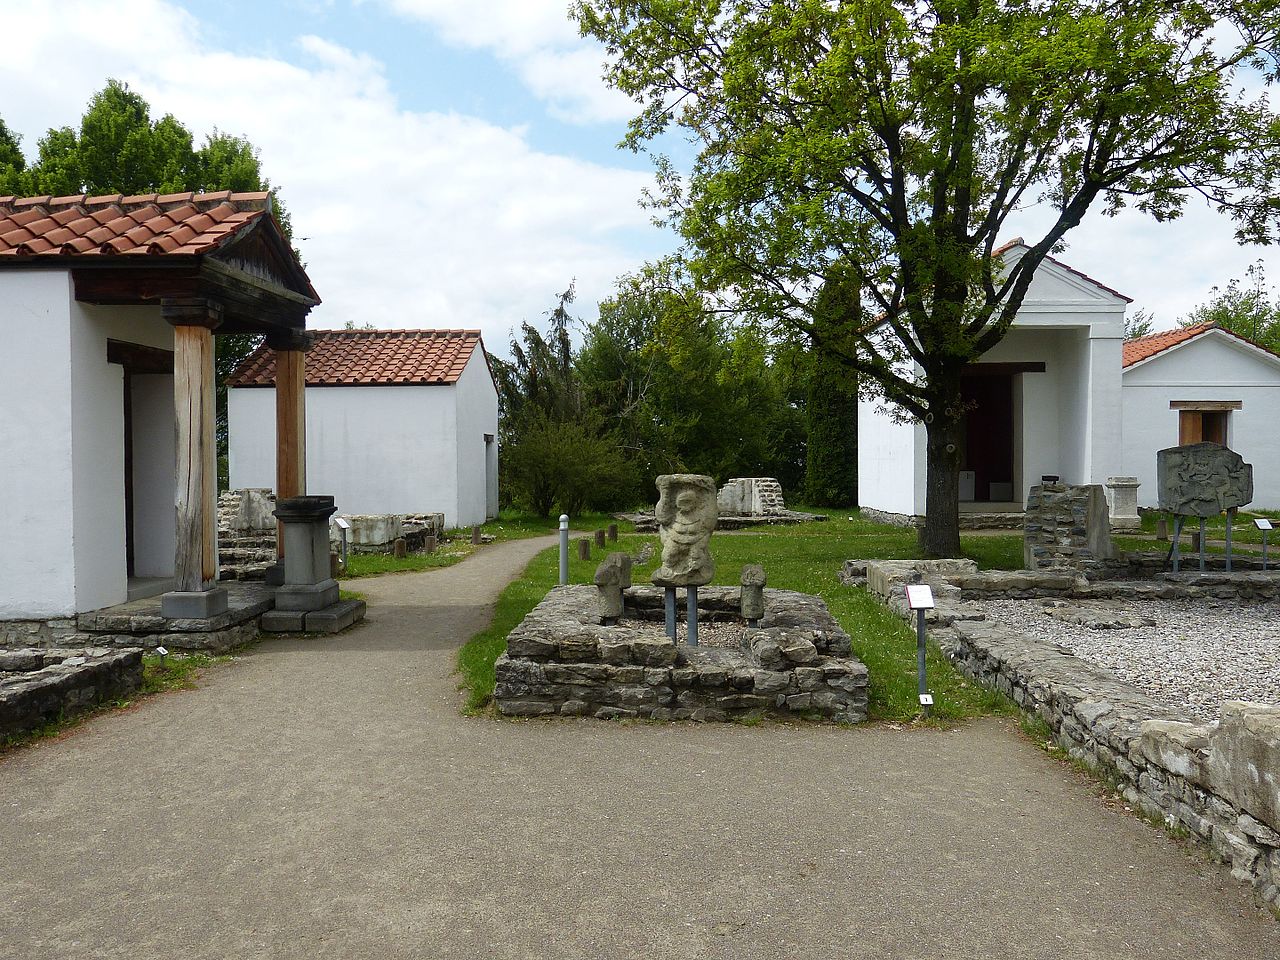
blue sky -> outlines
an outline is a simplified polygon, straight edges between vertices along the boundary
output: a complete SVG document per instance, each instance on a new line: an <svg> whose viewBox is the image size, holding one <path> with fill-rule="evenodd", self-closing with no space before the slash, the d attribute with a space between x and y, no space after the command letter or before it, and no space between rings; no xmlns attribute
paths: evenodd
<svg viewBox="0 0 1280 960"><path fill-rule="evenodd" d="M653 227L638 199L653 177L649 157L615 149L635 106L600 81L603 50L578 36L562 0L11 0L5 6L6 52L0 60L0 117L23 136L29 154L47 127L77 123L89 97L115 76L146 96L156 117L170 111L201 137L216 127L251 139L290 212L309 273L325 302L313 312L312 327L480 327L490 348L502 351L512 328L540 318L572 279L578 284L577 313L589 319L618 276L674 249L674 237ZM1261 256L1272 278L1280 278L1280 255L1236 246L1229 222L1194 200L1181 220L1161 226L1130 210L1111 220L1095 213L1071 235L1062 260L1135 299L1164 328ZM1009 224L1008 236L1036 237L1047 216L1034 208ZM687 163L690 147L674 138L663 145Z"/></svg>

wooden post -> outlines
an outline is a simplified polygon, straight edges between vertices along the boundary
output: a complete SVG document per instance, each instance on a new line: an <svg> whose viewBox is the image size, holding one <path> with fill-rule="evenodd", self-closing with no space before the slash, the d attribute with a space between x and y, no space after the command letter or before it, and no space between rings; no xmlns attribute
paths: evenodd
<svg viewBox="0 0 1280 960"><path fill-rule="evenodd" d="M591 539L584 537L578 540L578 560L590 560L591 554Z"/></svg>
<svg viewBox="0 0 1280 960"><path fill-rule="evenodd" d="M305 350L310 344L305 331L291 330L268 336L268 343L276 353L276 495L278 500L306 494ZM277 556L284 557L283 525L277 522Z"/></svg>
<svg viewBox="0 0 1280 960"><path fill-rule="evenodd" d="M176 497L175 590L181 592L201 592L212 588L218 576L216 533L217 472L215 433L215 395L213 330L221 321L221 305L201 299L183 300L162 300L162 314L174 327L174 387L177 440Z"/></svg>
<svg viewBox="0 0 1280 960"><path fill-rule="evenodd" d="M594 541L596 546L600 548L604 548L606 544L606 533L604 529L597 529L594 533Z"/></svg>
<svg viewBox="0 0 1280 960"><path fill-rule="evenodd" d="M610 542L616 542L618 538L618 528L617 524L609 524L607 528L607 537Z"/></svg>
<svg viewBox="0 0 1280 960"><path fill-rule="evenodd" d="M474 545L478 545L482 544L482 536L481 527L478 525L473 525L471 532L471 543Z"/></svg>

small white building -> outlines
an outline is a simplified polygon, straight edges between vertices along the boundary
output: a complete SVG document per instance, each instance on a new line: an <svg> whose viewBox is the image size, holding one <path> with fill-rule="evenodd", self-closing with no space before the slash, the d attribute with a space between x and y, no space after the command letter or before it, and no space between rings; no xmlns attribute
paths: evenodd
<svg viewBox="0 0 1280 960"><path fill-rule="evenodd" d="M1210 441L1228 446L1254 466L1254 499L1251 506L1269 509L1280 508L1280 429L1275 418L1280 417L1280 357L1237 334L1208 323L1131 340L1124 344L1122 383L1123 433L1123 473L1140 479L1138 494L1140 506L1157 506L1156 451L1173 445Z"/></svg>
<svg viewBox="0 0 1280 960"><path fill-rule="evenodd" d="M340 514L413 514L442 512L449 528L478 524L498 514L497 392L479 330L312 330L313 342L306 355L305 400L308 439L306 473L310 488L334 495ZM270 350L258 350L228 380L230 486L234 488L274 486L276 441L275 362Z"/></svg>
<svg viewBox="0 0 1280 960"><path fill-rule="evenodd" d="M1102 483L1121 472L1121 366L1124 312L1130 299L1052 258L1046 258L1035 274L1021 308L1005 338L966 370L961 393L970 404L961 459L961 512L1022 512L1028 489L1049 474L1067 483ZM926 434L924 424L896 422L875 399L859 401L858 438L859 501L862 508L903 518L920 518L925 514ZM1029 248L1019 240L996 251L1010 269Z"/></svg>
<svg viewBox="0 0 1280 960"><path fill-rule="evenodd" d="M165 616L206 619L226 610L226 591L217 585L214 341L221 334L263 334L280 354L299 357L297 337L318 298L272 211L268 193L220 193L129 196L0 198L0 461L0 494L9 549L0 569L0 637L6 622L63 618L163 592ZM289 450L303 451L306 437L287 434ZM275 471L277 449L266 451Z"/></svg>

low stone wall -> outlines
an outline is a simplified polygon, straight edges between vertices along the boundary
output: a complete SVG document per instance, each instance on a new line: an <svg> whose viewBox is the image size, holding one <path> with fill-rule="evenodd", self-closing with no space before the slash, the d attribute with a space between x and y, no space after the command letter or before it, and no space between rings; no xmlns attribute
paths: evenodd
<svg viewBox="0 0 1280 960"><path fill-rule="evenodd" d="M83 710L97 703L126 696L139 688L142 678L142 651L138 649L112 650L98 648L68 649L59 648L0 651L0 739L23 733L66 715Z"/></svg>
<svg viewBox="0 0 1280 960"><path fill-rule="evenodd" d="M59 645L64 639L76 633L77 627L75 618L54 618L31 620L0 620L0 648L11 647L50 647Z"/></svg>
<svg viewBox="0 0 1280 960"><path fill-rule="evenodd" d="M1063 596L1074 598L1188 596L1274 597L1280 589L1280 574L1165 575L1154 581L1093 583L1075 571L983 571L954 569L965 561L850 561L842 578L864 575L869 588L903 616L908 616L902 587L906 582L932 582L938 607L929 612L930 633L946 656L968 677L1002 693L1046 723L1061 748L1115 782L1130 803L1203 842L1270 905L1280 908L1280 706L1237 702L1225 702L1219 722L1200 726L1108 672L1055 646L985 620L973 598Z"/></svg>
<svg viewBox="0 0 1280 960"><path fill-rule="evenodd" d="M959 519L959 530L1021 530L1024 522L1024 513L1020 512L961 512ZM860 507L859 512L862 518L871 522L909 528L920 528L924 526L925 517L918 515L913 515L884 511L868 507Z"/></svg>
<svg viewBox="0 0 1280 960"><path fill-rule="evenodd" d="M766 589L766 613L758 629L745 631L740 649L680 644L633 625L601 626L596 606L596 589L590 585L555 588L508 636L507 651L495 664L495 700L501 713L512 716L558 715L621 718L724 720L759 712L792 713L851 723L864 720L867 712L867 669L851 655L850 640L819 598L790 591ZM699 617L709 623L735 620L741 594L737 588L700 588ZM662 615L663 593L656 587L634 587L624 593L624 617L658 623Z"/></svg>

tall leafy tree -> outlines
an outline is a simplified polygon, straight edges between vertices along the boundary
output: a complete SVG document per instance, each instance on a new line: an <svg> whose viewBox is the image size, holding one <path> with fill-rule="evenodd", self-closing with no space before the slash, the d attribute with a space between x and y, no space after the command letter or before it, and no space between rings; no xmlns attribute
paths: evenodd
<svg viewBox="0 0 1280 960"><path fill-rule="evenodd" d="M861 304L860 289L848 277L827 281L817 295L813 311L813 337L808 366L808 395L805 410L808 429L805 483L806 501L814 505L838 507L857 505L857 452L858 400L857 379L838 358L841 351L848 352L848 346L834 341L847 336L848 317L857 317Z"/></svg>
<svg viewBox="0 0 1280 960"><path fill-rule="evenodd" d="M8 195L23 195L26 191L26 162L20 146L20 137L9 129L2 119L0 119L0 193Z"/></svg>
<svg viewBox="0 0 1280 960"><path fill-rule="evenodd" d="M190 130L169 113L154 121L147 101L125 83L109 78L105 87L91 97L77 129L70 126L50 128L39 142L36 162L27 167L17 139L0 120L0 192L35 195L114 194L271 190L270 181L263 176L258 152L249 141L214 129L197 150ZM221 485L226 485L227 415L225 379L262 341L252 334L216 337L217 431ZM290 231L289 215L277 198L274 211L287 235Z"/></svg>
<svg viewBox="0 0 1280 960"><path fill-rule="evenodd" d="M583 33L602 40L610 54L605 77L640 105L624 143L638 150L674 125L686 129L700 150L687 179L661 157L655 203L668 210L689 248L699 282L732 293L743 312L813 332L814 292L837 273L852 272L865 308L844 319L849 348L834 352L852 370L878 385L889 402L927 427L926 523L919 536L926 554L957 556L959 472L965 406L960 393L961 370L1004 337L1041 262L1091 210L1112 213L1129 204L1162 221L1179 215L1189 193L1204 197L1235 218L1241 240L1271 239L1280 216L1280 125L1265 101L1245 93L1244 71L1274 81L1280 10L1270 0L593 0L576 0L572 9ZM1014 268L1004 272L991 256L1008 219L1019 208L1038 200L1056 213Z"/></svg>
<svg viewBox="0 0 1280 960"><path fill-rule="evenodd" d="M575 361L589 405L599 409L618 434L621 454L634 464L642 492L649 496L655 475L686 471L709 474L718 478L769 473L794 490L798 483L803 461L803 425L801 412L789 403L787 372L772 361L774 346L754 326L729 323L689 286L677 263L668 259L621 278L614 295L599 305L599 319L587 328L584 344Z"/></svg>
<svg viewBox="0 0 1280 960"><path fill-rule="evenodd" d="M1263 263L1260 259L1248 268L1244 279L1231 279L1225 288L1213 287L1206 301L1194 308L1178 322L1183 326L1212 323L1246 337L1274 351L1280 351L1280 298L1267 282Z"/></svg>

